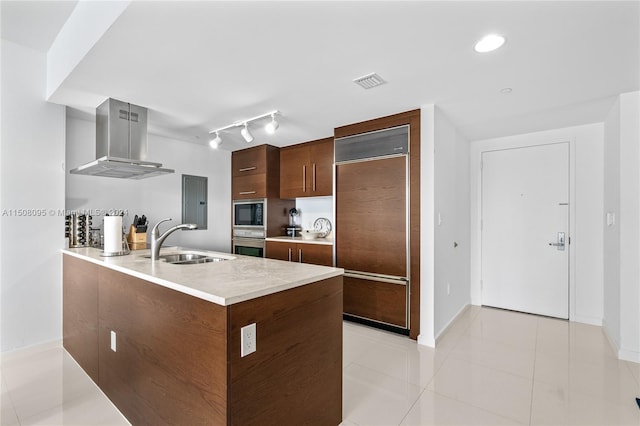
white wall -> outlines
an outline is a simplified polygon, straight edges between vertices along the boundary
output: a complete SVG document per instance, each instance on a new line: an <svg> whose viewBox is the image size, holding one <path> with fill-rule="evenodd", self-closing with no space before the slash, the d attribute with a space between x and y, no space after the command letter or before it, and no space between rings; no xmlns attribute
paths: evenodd
<svg viewBox="0 0 640 426"><path fill-rule="evenodd" d="M469 157L470 151L469 142L460 135L457 130L436 105L434 121L435 141L435 273L434 290L435 312L434 332L436 339L456 317L470 302L470 229L469 202L470 198L469 179Z"/></svg>
<svg viewBox="0 0 640 426"><path fill-rule="evenodd" d="M605 218L603 222L603 324L610 339L616 348L620 348L620 229L618 225L620 208L620 103L618 99L604 122L604 197L603 214ZM612 222L609 226L606 221L607 212L611 217Z"/></svg>
<svg viewBox="0 0 640 426"><path fill-rule="evenodd" d="M606 129L605 169L607 196L604 212L616 212L616 223L612 226L603 223L605 237L605 291L604 298L605 312L604 325L610 339L616 347L619 358L640 362L640 162L640 92L620 94L618 101L611 111L605 123Z"/></svg>
<svg viewBox="0 0 640 426"><path fill-rule="evenodd" d="M480 160L482 151L504 148L536 145L568 141L570 145L570 181L571 189L570 232L571 239L570 256L570 320L600 325L603 317L603 255L602 251L603 239L602 222L603 200L603 154L604 124L597 124L578 126L472 142L471 147L471 302L479 306L482 302L480 286L481 272L480 229L481 207L481 181Z"/></svg>
<svg viewBox="0 0 640 426"><path fill-rule="evenodd" d="M333 230L335 226L333 207L333 199L332 195L327 197L314 197L296 198L296 208L299 212L298 224L304 229L313 229L314 222L317 218L321 217L329 219L332 225L332 231L328 236L328 238L334 238Z"/></svg>
<svg viewBox="0 0 640 426"><path fill-rule="evenodd" d="M42 53L2 40L1 147L0 157L1 171L1 285L1 351L6 351L62 338L62 324L61 250L64 240L64 214L57 213L64 210L64 184L65 108L45 102L46 88L46 56ZM17 209L42 215L38 216L14 216Z"/></svg>
<svg viewBox="0 0 640 426"><path fill-rule="evenodd" d="M621 174L620 197L620 222L621 226L620 241L621 246L620 253L620 325L620 358L640 363L640 92L620 94L620 153L621 163L620 170Z"/></svg>
<svg viewBox="0 0 640 426"><path fill-rule="evenodd" d="M159 220L168 217L174 218L172 222L161 225L160 232L182 221L182 174L208 177L208 230L182 231L173 233L163 244L231 252L231 152L213 149L209 147L149 134L147 160L162 163L163 167L175 169L174 174L135 180L66 174L66 210L102 211L121 208L129 213L123 218L127 231L135 215L147 215L151 227ZM70 169L95 159L95 122L69 117L67 121L67 140L66 161ZM94 226L102 228L102 216L95 216L93 220ZM151 228L146 234L149 241Z"/></svg>
<svg viewBox="0 0 640 426"><path fill-rule="evenodd" d="M419 344L435 348L435 302L434 298L435 290L435 192L436 185L435 180L435 106L431 104L421 106L420 191L420 227L421 231L420 240L420 333L417 340Z"/></svg>
<svg viewBox="0 0 640 426"><path fill-rule="evenodd" d="M435 340L469 303L469 260L469 144L439 109L433 105L424 105L421 110L421 300L421 332L417 342L427 346L435 346ZM450 288L450 293L446 292L448 283ZM459 245L454 249L454 241Z"/></svg>

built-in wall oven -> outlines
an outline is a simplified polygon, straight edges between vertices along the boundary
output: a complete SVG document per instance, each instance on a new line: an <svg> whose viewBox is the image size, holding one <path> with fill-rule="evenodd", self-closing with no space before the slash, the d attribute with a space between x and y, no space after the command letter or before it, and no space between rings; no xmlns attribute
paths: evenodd
<svg viewBox="0 0 640 426"><path fill-rule="evenodd" d="M259 257L265 257L265 239L253 238L248 238L233 236L233 253L240 255L243 255Z"/></svg>
<svg viewBox="0 0 640 426"><path fill-rule="evenodd" d="M266 214L267 204L265 199L255 199L251 200L233 200L233 232L232 249L235 254L259 257L264 257L265 253L266 223Z"/></svg>

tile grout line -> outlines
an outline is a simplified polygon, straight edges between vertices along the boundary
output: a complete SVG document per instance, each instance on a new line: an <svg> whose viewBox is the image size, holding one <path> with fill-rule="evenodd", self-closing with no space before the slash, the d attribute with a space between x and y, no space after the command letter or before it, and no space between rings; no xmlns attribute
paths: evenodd
<svg viewBox="0 0 640 426"><path fill-rule="evenodd" d="M536 338L534 346L534 362L531 383L530 408L529 423L530 426L532 422L533 410L533 398L535 383L535 379L536 365L538 361L537 350L538 343L540 330L540 318L537 318L536 323Z"/></svg>

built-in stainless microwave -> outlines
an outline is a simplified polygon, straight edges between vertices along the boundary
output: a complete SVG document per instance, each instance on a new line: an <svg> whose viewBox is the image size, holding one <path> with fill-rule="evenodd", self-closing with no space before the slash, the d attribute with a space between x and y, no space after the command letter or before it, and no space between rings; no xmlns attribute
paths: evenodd
<svg viewBox="0 0 640 426"><path fill-rule="evenodd" d="M234 227L257 227L264 228L266 224L265 222L266 216L266 203L264 199L256 199L252 200L239 200L233 201L233 221Z"/></svg>

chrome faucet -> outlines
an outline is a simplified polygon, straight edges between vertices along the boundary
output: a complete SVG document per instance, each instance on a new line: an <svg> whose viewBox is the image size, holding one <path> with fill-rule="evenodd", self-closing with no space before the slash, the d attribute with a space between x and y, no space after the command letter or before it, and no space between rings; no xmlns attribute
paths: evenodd
<svg viewBox="0 0 640 426"><path fill-rule="evenodd" d="M159 234L159 230L158 228L161 223L172 220L171 218L167 218L160 221L152 228L151 235L151 261L153 262L159 259L160 249L165 239L172 233L177 230L182 229L196 229L198 225L194 224L181 224L170 228L161 235Z"/></svg>

